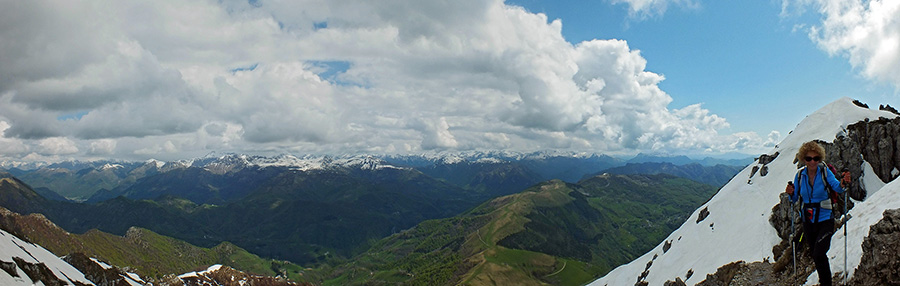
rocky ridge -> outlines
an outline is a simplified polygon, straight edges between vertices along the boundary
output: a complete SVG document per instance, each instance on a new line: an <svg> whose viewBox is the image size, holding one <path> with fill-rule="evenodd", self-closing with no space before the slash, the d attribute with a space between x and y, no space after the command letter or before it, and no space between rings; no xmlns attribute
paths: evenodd
<svg viewBox="0 0 900 286"><path fill-rule="evenodd" d="M85 276L76 269L40 246L21 239L10 233L0 230L0 270L0 285L9 286L23 285L21 286L34 285L58 286L69 285L81 286L93 284Z"/></svg>
<svg viewBox="0 0 900 286"><path fill-rule="evenodd" d="M870 231L868 236L863 242L862 246L863 250L863 254L860 265L857 269L852 280L846 285L900 285L900 259L897 254L900 253L900 240L896 239L900 236L900 209L886 210L881 221L870 227Z"/></svg>
<svg viewBox="0 0 900 286"><path fill-rule="evenodd" d="M849 125L831 142L817 140L826 150L826 160L840 172L849 171L852 179L847 191L851 198L858 201L865 200L869 194L862 180L865 164L869 164L873 172L881 182L888 183L900 176L900 116L890 119L881 117L876 120L865 120ZM900 252L900 246L895 238L900 234L900 209L885 211L884 218L870 229L869 235L863 243L864 254L852 280L841 285L900 285L900 258L895 254ZM803 282L808 275L815 271L808 257L808 248L798 246L796 257L800 266L795 274L791 269L793 254L790 246L791 232L791 220L794 220L794 238L802 234L800 217L790 217L791 213L799 212L799 204L794 205L793 210L786 194L782 194L778 205L773 207L770 222L783 240L773 248L775 262L771 264L772 270L766 269L752 276L763 277L773 272L781 274L786 278L770 281L770 285L795 285ZM713 279L720 280L730 272L734 272L734 267L722 266ZM764 168L764 160L777 157L777 153L773 155L762 155L758 161ZM730 285L756 285L737 281L727 280ZM841 281L843 273L834 273L834 281ZM891 106L881 106L880 110L896 112ZM836 233L843 225L839 219L835 224ZM848 209L852 210L854 201L848 200ZM750 268L744 267L742 273L751 273ZM801 163L794 157L794 163L801 167Z"/></svg>
<svg viewBox="0 0 900 286"><path fill-rule="evenodd" d="M278 277L270 277L248 274L226 266L218 265L213 265L204 271L187 273L177 276L168 276L157 283L161 286L204 286L208 285L227 286L242 286L246 285L261 286L312 286L312 284L294 282Z"/></svg>

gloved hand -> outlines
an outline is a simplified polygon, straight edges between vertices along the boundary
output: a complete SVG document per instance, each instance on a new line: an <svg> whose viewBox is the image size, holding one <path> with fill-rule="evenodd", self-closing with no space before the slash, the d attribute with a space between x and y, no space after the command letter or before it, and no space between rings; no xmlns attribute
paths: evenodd
<svg viewBox="0 0 900 286"><path fill-rule="evenodd" d="M794 187L793 182L791 182L789 181L786 187L785 192L789 194L789 195L793 195L794 189Z"/></svg>

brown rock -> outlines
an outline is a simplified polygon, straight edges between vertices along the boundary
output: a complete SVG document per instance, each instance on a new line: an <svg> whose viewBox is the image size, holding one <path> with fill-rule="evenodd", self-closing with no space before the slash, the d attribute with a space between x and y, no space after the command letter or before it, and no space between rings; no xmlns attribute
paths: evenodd
<svg viewBox="0 0 900 286"><path fill-rule="evenodd" d="M886 210L883 214L883 219L870 227L869 235L865 239L862 245L863 253L860 264L854 273L853 277L848 285L900 285L900 242L900 209Z"/></svg>

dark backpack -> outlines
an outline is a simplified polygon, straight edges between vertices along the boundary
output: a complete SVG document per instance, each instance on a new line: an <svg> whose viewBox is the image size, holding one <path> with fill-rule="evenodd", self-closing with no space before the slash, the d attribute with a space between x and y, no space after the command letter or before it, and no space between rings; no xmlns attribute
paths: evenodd
<svg viewBox="0 0 900 286"><path fill-rule="evenodd" d="M837 192L827 183L826 176L823 171L822 180L826 187L829 197L832 202L832 218L839 217L844 209L844 205L843 194ZM837 169L833 165L823 162L833 174L835 178L840 178Z"/></svg>

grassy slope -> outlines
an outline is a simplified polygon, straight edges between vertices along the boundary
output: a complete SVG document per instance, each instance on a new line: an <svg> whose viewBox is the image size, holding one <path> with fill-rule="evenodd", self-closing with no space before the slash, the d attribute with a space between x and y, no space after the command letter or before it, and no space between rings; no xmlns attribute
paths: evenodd
<svg viewBox="0 0 900 286"><path fill-rule="evenodd" d="M543 285L542 278L554 281L552 277L565 277L564 285L579 285L594 277L584 269L590 269L590 265L535 252L508 248L497 245L498 241L512 233L522 231L527 220L523 214L528 212L536 205L554 206L567 203L570 199L566 194L571 190L562 181L551 181L534 187L523 193L503 197L487 202L464 215L451 218L426 221L413 228L384 239L367 252L348 263L334 269L320 269L320 271L334 274L330 280L325 281L324 285L446 285L451 284L484 285L488 284L511 285Z"/></svg>
<svg viewBox="0 0 900 286"><path fill-rule="evenodd" d="M565 208L541 208L529 215L530 221L527 232L520 232L505 240L501 244L592 262L602 267L605 272L618 265L629 261L657 244L669 233L680 225L692 211L715 192L714 187L667 175L596 176L578 183L579 192L572 194L578 199Z"/></svg>
<svg viewBox="0 0 900 286"><path fill-rule="evenodd" d="M561 285L580 285L594 278L591 272L597 272L596 266L538 252L505 247L497 243L511 235L528 231L527 226L532 220L527 216L539 208L557 208L569 205L575 200L569 195L573 190L573 186L559 181L551 181L539 185L519 194L498 199L492 202L497 208L488 214L493 219L474 233L478 240L470 240L469 246L474 249L484 249L468 260L476 265L462 277L461 282L467 285L539 285L550 283Z"/></svg>
<svg viewBox="0 0 900 286"><path fill-rule="evenodd" d="M427 221L379 242L369 251L335 268L317 270L322 275L332 277L324 285L547 285L582 285L653 247L682 222L688 214L716 191L714 187L667 175L639 176L594 177L576 184L553 181L541 183L521 193L498 198L487 202L463 215L451 218Z"/></svg>

